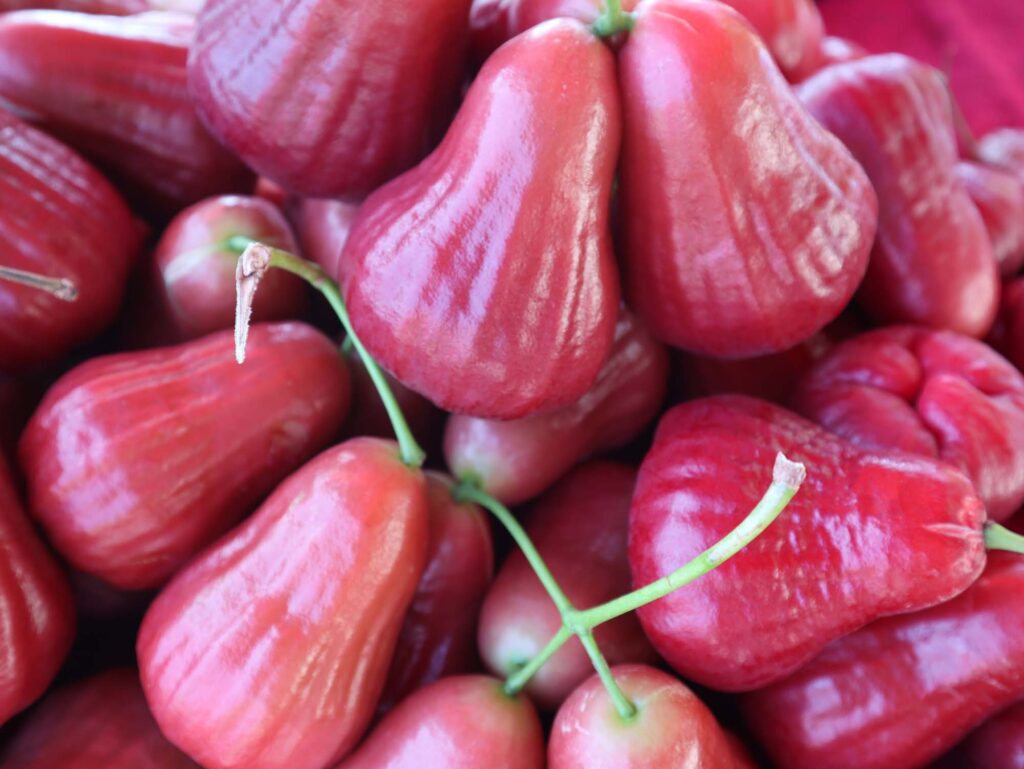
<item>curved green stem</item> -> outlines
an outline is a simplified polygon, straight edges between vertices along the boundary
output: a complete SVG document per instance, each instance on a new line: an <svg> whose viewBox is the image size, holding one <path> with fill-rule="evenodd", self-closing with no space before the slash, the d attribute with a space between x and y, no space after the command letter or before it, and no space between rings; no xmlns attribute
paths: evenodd
<svg viewBox="0 0 1024 769"><path fill-rule="evenodd" d="M595 641L592 631L588 630L578 635L580 640L601 680L609 694L621 718L627 720L637 716L637 707L628 698L619 686L608 664Z"/></svg>
<svg viewBox="0 0 1024 769"><path fill-rule="evenodd" d="M236 331L240 362L244 359L245 336L248 325L248 313L251 309L251 296L259 279L268 268L275 267L297 275L323 294L335 312L362 361L382 400L399 443L403 462L410 467L421 467L425 459L425 453L416 440L380 367L362 344L354 330L338 285L317 265L281 249L269 247L242 237L229 239L229 247L234 250L242 249L238 270L239 280L239 326L242 330ZM252 280L247 292L245 280Z"/></svg>
<svg viewBox="0 0 1024 769"><path fill-rule="evenodd" d="M526 664L507 677L503 687L508 696L514 696L520 692L532 678L547 662L574 634L563 624L541 652L534 657Z"/></svg>
<svg viewBox="0 0 1024 769"><path fill-rule="evenodd" d="M984 527L984 540L987 550L1001 550L1020 554L1024 554L1024 537L994 522L987 522Z"/></svg>
<svg viewBox="0 0 1024 769"><path fill-rule="evenodd" d="M0 280L4 280L36 289L50 294L63 301L70 302L76 301L78 297L78 290L74 283L67 279L53 278L14 268L0 266Z"/></svg>
<svg viewBox="0 0 1024 769"><path fill-rule="evenodd" d="M605 8L592 27L594 34L602 38L607 38L623 32L631 30L635 22L633 14L623 11L621 0L606 0Z"/></svg>

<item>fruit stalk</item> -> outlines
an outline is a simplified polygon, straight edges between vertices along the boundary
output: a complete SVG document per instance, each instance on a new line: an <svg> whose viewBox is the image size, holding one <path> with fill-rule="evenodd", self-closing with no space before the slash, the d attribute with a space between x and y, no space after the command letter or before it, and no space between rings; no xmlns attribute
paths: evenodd
<svg viewBox="0 0 1024 769"><path fill-rule="evenodd" d="M14 268L0 266L0 279L38 289L48 293L63 301L72 302L78 298L78 289L71 280L64 278L53 278Z"/></svg>

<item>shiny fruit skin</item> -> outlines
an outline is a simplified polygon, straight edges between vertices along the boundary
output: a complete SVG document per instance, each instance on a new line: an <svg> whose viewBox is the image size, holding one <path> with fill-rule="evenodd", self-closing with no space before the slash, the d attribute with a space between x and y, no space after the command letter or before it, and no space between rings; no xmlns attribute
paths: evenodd
<svg viewBox="0 0 1024 769"><path fill-rule="evenodd" d="M612 350L590 389L575 403L553 411L516 420L489 420L460 415L449 416L445 432L445 456L452 473L459 478L473 478L486 491L507 505L517 505L535 497L564 475L581 459L625 444L637 436L654 417L664 400L668 375L668 357L664 348L649 335L632 313L622 308L616 328Z"/></svg>
<svg viewBox="0 0 1024 769"><path fill-rule="evenodd" d="M534 505L526 526L530 537L568 598L580 609L590 608L627 593L631 587L627 548L629 509L636 476L634 468L609 462L593 462L579 466ZM499 675L509 675L539 653L562 625L561 616L521 552L516 550L507 558L487 596L480 615L479 639L481 654L490 669ZM579 640L574 638L548 661L530 681L525 690L540 709L554 711L594 670ZM627 615L595 628L595 637L610 664L654 661L656 657L635 616Z"/></svg>
<svg viewBox="0 0 1024 769"><path fill-rule="evenodd" d="M980 160L993 166L1001 168L1016 175L1024 185L1024 130L1017 128L1006 128L989 132L978 141L977 153Z"/></svg>
<svg viewBox="0 0 1024 769"><path fill-rule="evenodd" d="M160 732L149 710L135 670L117 668L64 687L50 694L15 733L5 752L0 750L0 764L6 769L200 769L197 765L167 741Z"/></svg>
<svg viewBox="0 0 1024 769"><path fill-rule="evenodd" d="M155 717L166 737L207 769L326 769L352 749L370 721L383 686L399 631L425 564L428 520L424 474L402 464L395 443L367 438L348 441L324 452L283 482L253 516L188 565L161 593L144 618L137 645L143 687Z"/></svg>
<svg viewBox="0 0 1024 769"><path fill-rule="evenodd" d="M358 211L358 205L336 200L306 198L296 201L293 205L288 206L290 219L296 231L304 258L317 263L331 278L337 280L340 272L339 260Z"/></svg>
<svg viewBox="0 0 1024 769"><path fill-rule="evenodd" d="M230 330L179 346L92 359L69 372L50 389L21 438L20 459L28 484L30 509L58 550L75 566L124 589L158 587L189 558L241 519L282 479L337 435L349 404L348 374L338 351L328 339L302 323L260 324L252 328L245 365L236 364Z"/></svg>
<svg viewBox="0 0 1024 769"><path fill-rule="evenodd" d="M684 767L698 769L740 769L744 764L739 763L729 738L708 708L681 681L662 671L643 665L622 665L611 668L613 675L626 696L637 708L637 714L626 722L620 715L598 676L592 676L575 690L558 711L548 746L548 769L677 769Z"/></svg>
<svg viewBox="0 0 1024 769"><path fill-rule="evenodd" d="M1010 172L993 166L961 160L955 167L956 175L967 191L982 217L991 242L994 256L998 264L1002 278L1013 277L1024 265L1024 183Z"/></svg>
<svg viewBox="0 0 1024 769"><path fill-rule="evenodd" d="M427 562L401 629L382 696L378 706L378 713L390 710L415 690L444 677L473 672L479 664L476 648L476 633L479 610L494 574L494 551L489 525L482 509L470 503L458 503L453 500L454 482L439 473L427 472L427 486L430 535Z"/></svg>
<svg viewBox="0 0 1024 769"><path fill-rule="evenodd" d="M187 91L185 64L193 29L190 17L173 13L148 13L140 16L120 17L44 10L15 12L0 17L0 99L12 110L73 147L110 174L140 211L162 217L209 196L251 188L253 176L239 161L220 146L199 123Z"/></svg>
<svg viewBox="0 0 1024 769"><path fill-rule="evenodd" d="M544 769L544 742L541 724L529 700L523 696L509 698L502 690L501 682L489 677L476 675L446 678L417 691L400 703L371 733L359 749L334 769L494 769Z"/></svg>
<svg viewBox="0 0 1024 769"><path fill-rule="evenodd" d="M847 340L818 362L803 378L794 401L797 412L868 451L909 451L948 462L971 478L991 520L1004 521L1024 505L1024 376L985 343L959 334L920 327L901 326L875 330Z"/></svg>
<svg viewBox="0 0 1024 769"><path fill-rule="evenodd" d="M75 614L72 597L66 577L33 530L22 508L4 459L0 456L0 726L43 694L58 671L71 646L75 630Z"/></svg>
<svg viewBox="0 0 1024 769"><path fill-rule="evenodd" d="M556 19L509 42L493 55L476 79L441 147L414 169L373 193L361 207L341 261L347 301L356 331L375 358L398 379L445 410L489 418L511 419L573 403L592 385L611 347L620 300L609 225L609 201L619 142L619 115L613 56L605 45L578 22Z"/></svg>
<svg viewBox="0 0 1024 769"><path fill-rule="evenodd" d="M189 55L189 86L198 112L209 129L254 169L294 194L321 197L360 197L422 159L448 123L459 90L470 0L393 0L367 3L350 0L300 0L283 4L277 0L208 0L197 21L196 40Z"/></svg>
<svg viewBox="0 0 1024 769"><path fill-rule="evenodd" d="M957 143L947 88L938 71L898 54L870 57L829 67L801 84L797 92L812 114L847 145L869 176L880 200L878 235L857 301L880 323L917 323L981 338L994 320L998 298L998 271L983 220L956 175Z"/></svg>
<svg viewBox="0 0 1024 769"><path fill-rule="evenodd" d="M0 265L73 282L79 293L76 302L65 302L45 292L0 280L0 370L12 372L56 361L76 345L90 339L112 322L120 305L131 265L138 252L142 234L122 197L99 172L67 146L24 123L0 107L0 197L4 202L0 215Z"/></svg>
<svg viewBox="0 0 1024 769"><path fill-rule="evenodd" d="M642 464L631 509L630 560L635 586L642 586L678 568L722 538L746 517L769 486L776 451L806 465L808 478L778 520L735 557L686 587L638 610L641 621L656 650L684 677L722 691L747 691L784 678L808 662L830 642L880 617L926 608L958 595L977 578L986 562L982 531L986 513L969 480L950 465L909 454L868 452L779 407L742 396L716 396L678 406L663 417L651 449Z"/></svg>
<svg viewBox="0 0 1024 769"><path fill-rule="evenodd" d="M877 215L877 200L866 175L842 144L824 130L803 108L747 23L724 4L683 0L641 3L634 28L617 55L624 113L621 201L624 238L623 265L628 303L658 339L691 352L726 358L747 357L781 351L803 341L838 316L855 292L867 266Z"/></svg>

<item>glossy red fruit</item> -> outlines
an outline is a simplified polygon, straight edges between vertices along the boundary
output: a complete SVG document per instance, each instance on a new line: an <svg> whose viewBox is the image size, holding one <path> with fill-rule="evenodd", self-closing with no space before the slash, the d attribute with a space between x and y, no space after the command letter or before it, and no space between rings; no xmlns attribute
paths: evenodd
<svg viewBox="0 0 1024 769"><path fill-rule="evenodd" d="M1024 697L1024 656L1020 642L1024 629L1024 561L1016 554L993 553L983 576L958 598L923 612L884 620L838 641L793 676L769 688L746 696L742 704L750 727L771 758L790 769L913 769L927 765L988 717Z"/></svg>
<svg viewBox="0 0 1024 769"><path fill-rule="evenodd" d="M527 526L528 533L556 579L572 603L582 610L621 596L630 590L630 575L627 557L628 514L636 476L633 468L608 462L593 462L577 468L533 506ZM562 625L562 618L520 550L515 550L504 563L486 598L480 617L479 639L481 654L490 669L501 676L509 675L538 654ZM554 710L594 671L580 641L574 638L551 658L530 681L525 691L544 710ZM656 658L634 615L627 615L596 628L595 636L610 664L652 661Z"/></svg>
<svg viewBox="0 0 1024 769"><path fill-rule="evenodd" d="M204 0L0 0L0 12L33 9L47 9L111 15L129 15L161 10L188 13L197 13Z"/></svg>
<svg viewBox="0 0 1024 769"><path fill-rule="evenodd" d="M307 259L316 262L330 277L337 279L339 275L339 264L342 252L358 210L358 205L341 201L321 199L301 199L290 209L290 217L299 239L303 256Z"/></svg>
<svg viewBox="0 0 1024 769"><path fill-rule="evenodd" d="M864 58L870 55L867 50L852 41L845 38L828 35L822 39L816 57L811 57L814 64L813 69L802 73L805 78L831 65Z"/></svg>
<svg viewBox="0 0 1024 769"><path fill-rule="evenodd" d="M955 167L957 177L966 189L982 217L991 242L994 256L1004 277L1015 275L1024 265L1024 183L1011 173L996 167L962 160Z"/></svg>
<svg viewBox="0 0 1024 769"><path fill-rule="evenodd" d="M721 357L744 357L780 351L799 343L833 320L849 302L866 268L876 221L876 199L866 176L844 147L806 113L748 25L725 5L696 0L666 0L644 4L619 56L619 74L625 110L621 194L625 252L624 266L628 301L657 338L690 351Z"/></svg>
<svg viewBox="0 0 1024 769"><path fill-rule="evenodd" d="M121 588L135 589L159 586L189 558L249 512L278 482L330 441L340 429L348 404L348 376L339 352L327 338L300 323L253 326L245 365L236 364L230 330L175 347L95 358L69 372L49 391L22 437L19 454L28 485L31 510L59 551L74 565Z"/></svg>
<svg viewBox="0 0 1024 769"><path fill-rule="evenodd" d="M619 141L619 118L613 57L607 47L578 22L557 19L511 41L492 56L474 82L443 144L421 164L373 194L362 206L341 258L347 299L357 333L374 356L401 381L447 411L508 420L572 403L592 385L611 347L619 299L608 221L609 200Z"/></svg>
<svg viewBox="0 0 1024 769"><path fill-rule="evenodd" d="M142 233L121 196L97 171L71 149L0 109L0 246L0 265L72 282L79 293L76 302L67 302L40 290L0 280L0 370L15 371L58 360L76 345L94 337L114 319L121 301L132 262L139 248Z"/></svg>
<svg viewBox="0 0 1024 769"><path fill-rule="evenodd" d="M196 39L189 56L189 87L205 124L228 146L256 170L296 194L327 197L364 195L420 160L446 126L459 90L470 0L392 0L386 3L363 3L350 0L300 0L283 5L277 0L208 0L198 19Z"/></svg>
<svg viewBox="0 0 1024 769"><path fill-rule="evenodd" d="M325 769L353 748L373 715L403 620L425 563L428 534L426 486L423 474L402 464L396 444L376 439L355 439L326 451L283 482L251 518L194 561L165 588L146 614L137 644L143 688L163 734L207 769Z"/></svg>
<svg viewBox="0 0 1024 769"><path fill-rule="evenodd" d="M622 719L598 676L594 675L575 690L558 711L548 745L548 769L675 769L679 767L699 767L703 769L740 769L732 743L708 708L679 680L664 672L642 665L623 665L611 669L625 696L637 707L637 714L627 722Z"/></svg>
<svg viewBox="0 0 1024 769"><path fill-rule="evenodd" d="M147 294L142 301L146 321L158 327L156 334L161 341L178 342L233 327L235 319L235 282L238 253L227 248L229 238L240 236L295 253L299 249L287 220L278 208L263 198L242 196L221 196L200 202L177 215L164 232L153 254ZM300 316L304 308L306 295L304 281L281 270L272 270L261 280L252 315L252 322L289 319Z"/></svg>
<svg viewBox="0 0 1024 769"><path fill-rule="evenodd" d="M447 676L472 672L478 663L476 648L476 629L480 606L493 577L494 567L493 545L488 522L482 510L474 504L454 502L452 479L435 473L427 473L427 486L430 535L428 545L427 563L400 632L378 711L389 711L416 689Z"/></svg>
<svg viewBox="0 0 1024 769"><path fill-rule="evenodd" d="M18 499L4 459L0 455L0 726L43 694L59 669L72 643L75 621L73 602L66 578L32 529Z"/></svg>
<svg viewBox="0 0 1024 769"><path fill-rule="evenodd" d="M906 451L940 459L954 465L970 477L987 510L989 520L1004 521L1024 504L1024 376L987 345L969 337L920 327L900 326L873 331L848 340L829 353L804 376L793 404L800 413L855 444L872 451Z"/></svg>
<svg viewBox="0 0 1024 769"><path fill-rule="evenodd" d="M517 505L541 493L561 477L580 459L620 446L635 438L654 417L664 400L668 373L668 359L664 348L652 338L628 310L622 309L616 328L613 348L590 389L575 403L557 410L512 421L489 420L457 415L449 418L445 433L445 455L449 467L456 477L473 479L486 491L507 505Z"/></svg>
<svg viewBox="0 0 1024 769"><path fill-rule="evenodd" d="M1024 769L1024 701L1011 707L988 721L972 733L965 742L962 749L964 769Z"/></svg>
<svg viewBox="0 0 1024 769"><path fill-rule="evenodd" d="M509 698L502 690L500 681L484 676L463 676L443 679L413 694L382 721L353 755L338 765L336 769L477 769L487 766L496 769L544 769L544 743L542 727L533 708L525 697Z"/></svg>
<svg viewBox="0 0 1024 769"><path fill-rule="evenodd" d="M153 13L135 17L119 17L52 11L23 11L0 17L0 98L7 107L76 148L112 175L139 208L166 214L212 195L251 188L252 176L244 166L218 144L197 121L187 90L185 65L193 24L186 15Z"/></svg>
<svg viewBox="0 0 1024 769"><path fill-rule="evenodd" d="M0 764L6 769L197 769L197 765L164 738L149 712L136 672L127 668L103 673L57 690L45 699L15 734L6 750L0 752Z"/></svg>
<svg viewBox="0 0 1024 769"><path fill-rule="evenodd" d="M723 691L745 691L779 680L807 663L828 643L882 616L922 609L958 595L978 577L986 561L982 533L986 513L969 480L952 467L925 457L866 451L777 406L740 396L720 396L686 403L665 414L640 472L630 511L630 559L635 586L644 585L675 570L722 538L745 518L769 486L776 451L806 465L808 477L781 517L740 554L692 584L640 609L640 620L657 651L684 677Z"/></svg>
<svg viewBox="0 0 1024 769"><path fill-rule="evenodd" d="M980 139L977 146L977 151L979 159L989 164L1003 169L1016 175L1024 185L1024 129L1012 128L1004 128L987 134Z"/></svg>
<svg viewBox="0 0 1024 769"><path fill-rule="evenodd" d="M812 114L843 141L867 172L879 196L879 230L859 301L880 323L917 323L982 337L993 323L998 297L998 271L984 223L956 174L957 144L947 86L936 70L898 54L870 57L827 68L802 84L797 91Z"/></svg>
<svg viewBox="0 0 1024 769"><path fill-rule="evenodd" d="M722 0L738 11L748 20L765 43L783 73L792 80L800 80L814 70L820 62L820 53L825 37L825 26L814 0Z"/></svg>

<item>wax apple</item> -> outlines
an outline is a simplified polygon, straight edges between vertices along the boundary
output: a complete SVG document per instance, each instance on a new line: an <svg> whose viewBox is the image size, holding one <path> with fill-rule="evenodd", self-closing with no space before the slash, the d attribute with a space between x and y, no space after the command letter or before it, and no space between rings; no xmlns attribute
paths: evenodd
<svg viewBox="0 0 1024 769"><path fill-rule="evenodd" d="M998 270L984 222L956 174L957 142L947 86L938 71L898 54L874 56L829 67L803 83L797 91L812 114L843 141L868 173L879 197L879 228L868 271L857 299L879 323L915 323L953 330L975 337L983 336L993 323L998 300Z"/></svg>
<svg viewBox="0 0 1024 769"><path fill-rule="evenodd" d="M0 725L37 699L49 685L63 662L74 637L75 617L71 594L65 577L50 554L38 539L23 511L4 459L0 456L0 590Z"/></svg>
<svg viewBox="0 0 1024 769"><path fill-rule="evenodd" d="M209 0L198 18L196 39L189 57L189 84L198 112L216 136L255 169L297 195L328 196L362 196L418 161L445 128L458 93L470 0L393 0L387 3L363 3L350 0L302 0L283 5L277 0Z"/></svg>
<svg viewBox="0 0 1024 769"><path fill-rule="evenodd" d="M724 5L691 0L644 3L619 55L619 76L624 108L621 202L627 301L658 339L690 351L722 357L746 357L784 350L806 339L836 317L851 299L866 269L876 221L876 198L866 175L847 150L803 109L759 40L740 16Z"/></svg>
<svg viewBox="0 0 1024 769"><path fill-rule="evenodd" d="M497 769L544 769L544 745L543 732L535 711L525 697L510 698L502 691L500 681L484 676L464 676L443 679L413 694L405 700L376 727L358 751L338 765L336 769L476 769L487 766Z"/></svg>
<svg viewBox="0 0 1024 769"><path fill-rule="evenodd" d="M445 432L445 454L449 467L457 477L474 479L484 490L509 506L519 504L541 493L584 457L623 445L636 437L653 418L664 400L669 362L664 348L650 336L628 310L623 309L617 323L613 348L590 389L574 404L546 413L509 421L489 420L457 415L449 418Z"/></svg>
<svg viewBox="0 0 1024 769"><path fill-rule="evenodd" d="M251 331L247 364L239 367L234 358L230 330L175 347L95 358L70 371L50 389L22 437L19 455L28 485L31 510L53 543L72 564L123 589L158 587L187 560L249 512L277 483L331 440L339 430L348 405L348 376L339 352L327 338L302 323L256 325Z"/></svg>
<svg viewBox="0 0 1024 769"><path fill-rule="evenodd" d="M957 467L970 477L992 520L1004 521L1024 505L1024 376L986 344L958 334L904 326L872 331L842 343L812 368L803 378L794 401L798 412L865 449L907 451L938 458Z"/></svg>
<svg viewBox="0 0 1024 769"><path fill-rule="evenodd" d="M956 164L956 174L978 209L986 226L992 246L994 256L1004 277L1015 275L1024 264L1024 183L1014 175L997 167L965 161Z"/></svg>
<svg viewBox="0 0 1024 769"><path fill-rule="evenodd" d="M398 379L445 410L489 418L511 419L569 404L582 396L594 381L611 347L619 300L607 215L619 140L619 118L613 57L607 47L578 22L557 19L509 42L492 56L473 83L442 145L413 170L376 191L362 205L342 256L342 273L354 328L375 358Z"/></svg>
<svg viewBox="0 0 1024 769"><path fill-rule="evenodd" d="M211 195L251 188L252 174L207 133L196 117L187 91L185 64L192 33L191 18L173 13L120 17L43 10L17 12L0 17L0 97L7 107L74 147L105 170L146 213L168 214Z"/></svg>
<svg viewBox="0 0 1024 769"><path fill-rule="evenodd" d="M135 670L117 668L57 690L47 697L18 730L5 750L0 752L0 761L6 769L154 769L199 769L197 765L163 738L149 711Z"/></svg>
<svg viewBox="0 0 1024 769"><path fill-rule="evenodd" d="M668 574L712 545L744 519L767 487L773 458L778 451L806 466L809 476L782 515L744 551L689 586L639 610L640 619L656 650L684 677L724 691L750 690L781 679L811 660L826 644L882 616L925 608L956 596L972 584L985 565L984 507L968 479L953 467L926 457L866 451L777 406L740 396L717 396L679 405L662 418L652 447L641 467L630 516L630 560L635 586L643 585Z"/></svg>
<svg viewBox="0 0 1024 769"><path fill-rule="evenodd" d="M352 391L352 407L345 425L345 435L356 436L392 437L395 431L377 390L359 355L350 351L346 355L351 375ZM406 387L387 372L383 372L396 400L414 435L428 447L433 447L439 440L444 421L444 414L422 396Z"/></svg>
<svg viewBox="0 0 1024 769"><path fill-rule="evenodd" d="M425 562L428 533L427 502L424 474L402 464L396 444L376 439L355 439L324 452L284 482L249 520L195 560L163 590L146 615L137 644L142 681L149 704L164 735L207 769L326 769L351 750L370 721L389 667L396 640Z"/></svg>
<svg viewBox="0 0 1024 769"><path fill-rule="evenodd" d="M14 268L55 280L68 280L77 296L70 302L46 291L0 279L0 370L15 371L55 361L76 345L94 337L115 318L125 287L130 267L139 249L142 231L133 221L126 203L100 173L68 147L25 124L0 107L0 196L4 202L0 214L0 267Z"/></svg>
<svg viewBox="0 0 1024 769"><path fill-rule="evenodd" d="M480 606L493 577L494 565L493 545L487 520L482 510L473 504L455 502L453 498L454 485L451 479L436 473L427 473L427 487L430 534L427 561L413 600L402 625L378 711L390 710L413 691L441 678L471 672L479 664L476 651L476 629Z"/></svg>
<svg viewBox="0 0 1024 769"><path fill-rule="evenodd" d="M583 609L598 605L630 591L630 576L627 555L628 514L636 475L631 467L605 462L594 462L579 467L536 503L530 515L526 530L556 579L572 603ZM507 676L537 655L562 625L561 616L521 551L514 551L502 567L485 600L480 617L479 641L482 656L490 668L499 675ZM594 669L582 645L575 638L548 661L529 682L526 691L541 708L554 711ZM626 615L595 629L595 638L611 664L653 661L655 656L634 615Z"/></svg>
<svg viewBox="0 0 1024 769"><path fill-rule="evenodd" d="M289 208L290 217L299 239L303 256L307 259L316 262L331 277L337 279L339 275L339 263L343 249L358 210L358 205L335 200L315 199L302 199Z"/></svg>
<svg viewBox="0 0 1024 769"><path fill-rule="evenodd" d="M1024 183L1024 130L1013 128L1005 128L988 133L979 140L977 147L977 152L979 159L989 164L1003 169L1014 174Z"/></svg>

